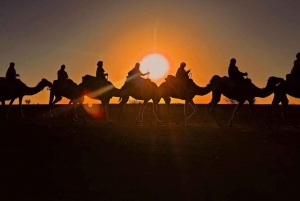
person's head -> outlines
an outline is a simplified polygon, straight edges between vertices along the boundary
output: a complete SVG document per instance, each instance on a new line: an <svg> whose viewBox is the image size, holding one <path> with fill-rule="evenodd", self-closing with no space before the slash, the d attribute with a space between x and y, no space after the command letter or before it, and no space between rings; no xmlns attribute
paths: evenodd
<svg viewBox="0 0 300 201"><path fill-rule="evenodd" d="M185 68L186 64L185 62L181 62L180 64L180 68Z"/></svg>
<svg viewBox="0 0 300 201"><path fill-rule="evenodd" d="M61 65L61 69L64 70L65 69L65 65Z"/></svg>
<svg viewBox="0 0 300 201"><path fill-rule="evenodd" d="M103 61L98 61L97 66L99 67L103 67Z"/></svg>
<svg viewBox="0 0 300 201"><path fill-rule="evenodd" d="M230 65L235 65L236 63L236 59L234 58L233 57L230 61Z"/></svg>
<svg viewBox="0 0 300 201"><path fill-rule="evenodd" d="M15 65L15 63L13 62L11 62L9 67L12 67L12 69Z"/></svg>
<svg viewBox="0 0 300 201"><path fill-rule="evenodd" d="M296 58L299 59L300 59L300 53L299 51L296 55Z"/></svg>
<svg viewBox="0 0 300 201"><path fill-rule="evenodd" d="M135 65L136 66L134 67L139 69L140 67L140 63L137 62Z"/></svg>

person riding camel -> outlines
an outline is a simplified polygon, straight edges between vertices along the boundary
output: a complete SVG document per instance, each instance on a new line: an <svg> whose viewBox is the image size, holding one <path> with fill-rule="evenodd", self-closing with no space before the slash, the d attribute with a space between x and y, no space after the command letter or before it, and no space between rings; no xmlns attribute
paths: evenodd
<svg viewBox="0 0 300 201"><path fill-rule="evenodd" d="M103 61L99 61L97 64L97 67L96 76L100 81L101 84L99 85L103 86L105 83L107 79L108 74L104 72L106 71L103 69Z"/></svg>
<svg viewBox="0 0 300 201"><path fill-rule="evenodd" d="M138 84L144 84L141 82L145 80L140 76L144 76L150 74L150 72L148 72L144 74L140 71L140 63L136 63L134 68L130 71L129 72L128 74L129 78L130 79Z"/></svg>
<svg viewBox="0 0 300 201"><path fill-rule="evenodd" d="M63 80L67 80L69 78L67 72L65 70L65 65L62 65L61 68L57 73L58 79L59 81Z"/></svg>
<svg viewBox="0 0 300 201"><path fill-rule="evenodd" d="M299 51L296 55L296 59L297 58L294 62L294 65L292 69L289 78L287 75L287 81L291 83L292 84L299 84L300 82L300 53Z"/></svg>
<svg viewBox="0 0 300 201"><path fill-rule="evenodd" d="M59 71L58 69L57 76L58 78L56 84L55 82L56 87L60 90L59 91L67 85L67 81L69 78L67 72L65 70L65 65L61 65L61 69Z"/></svg>
<svg viewBox="0 0 300 201"><path fill-rule="evenodd" d="M177 77L180 83L183 83L181 84L183 85L179 84L185 88L183 89L186 89L188 85L189 77L190 70L185 71L187 70L185 70L186 64L185 62L181 62L180 65L180 66L177 71L176 73L176 77Z"/></svg>
<svg viewBox="0 0 300 201"><path fill-rule="evenodd" d="M19 74L16 74L16 72L15 67L14 69L15 63L13 62L11 62L9 67L6 73L6 76L5 77L9 84L11 88L11 92L13 93L15 89L16 85L16 84L17 79L15 78L19 76Z"/></svg>
<svg viewBox="0 0 300 201"><path fill-rule="evenodd" d="M236 65L236 60L237 59L233 58L230 60L229 69L228 67L228 72L229 78L235 82L237 84L241 83L241 82L245 81L245 80L244 76L248 76L248 73L246 72L244 73L239 71L237 66Z"/></svg>
<svg viewBox="0 0 300 201"><path fill-rule="evenodd" d="M145 73L143 74L140 70L140 63L136 63L134 68L130 71L128 73L128 77L131 83L132 83L138 88L142 90L145 87L143 87L145 83L145 79L140 76L144 76L150 74L150 72Z"/></svg>

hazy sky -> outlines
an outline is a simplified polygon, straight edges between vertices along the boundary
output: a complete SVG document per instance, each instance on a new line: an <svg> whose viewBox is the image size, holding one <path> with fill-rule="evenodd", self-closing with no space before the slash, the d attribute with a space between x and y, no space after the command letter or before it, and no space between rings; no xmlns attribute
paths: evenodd
<svg viewBox="0 0 300 201"><path fill-rule="evenodd" d="M21 76L22 81L29 86L34 86L43 78L53 81L61 65L65 64L70 78L77 83L81 83L81 77L87 74L95 75L97 61L104 60L104 68L109 75L109 80L114 83L116 87L121 87L129 70L146 55L152 52L158 52L166 56L170 63L169 74L175 74L180 62L184 60L187 64L187 69L191 68L194 81L201 86L205 86L213 75L217 74L221 76L227 75L229 60L233 57L237 59L237 65L241 71L248 72L249 76L258 87L264 87L269 76L285 77L291 70L296 53L300 51L300 0L254 0L248 1L229 0L225 1L215 0L157 0L145 1L139 0L115 1L93 0L89 1L75 0L67 0L61 1L51 0L10 1L1 0L0 5L0 74L4 77L10 62L15 62L17 71ZM47 103L49 98L49 91L45 91L30 98L33 103ZM208 103L212 95L196 98L197 103ZM258 103L270 103L273 96L269 98L258 99ZM164 80L154 80L158 85ZM290 99L292 103L298 100Z"/></svg>

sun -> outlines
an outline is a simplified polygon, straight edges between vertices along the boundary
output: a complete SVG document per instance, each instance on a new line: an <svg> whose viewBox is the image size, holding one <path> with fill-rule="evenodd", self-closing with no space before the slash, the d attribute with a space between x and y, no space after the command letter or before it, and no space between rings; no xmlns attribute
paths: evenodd
<svg viewBox="0 0 300 201"><path fill-rule="evenodd" d="M169 67L169 63L167 59L163 56L162 55L157 53L152 53L154 54L150 54L143 58L140 63L140 68L141 72L145 73L146 72L150 72L149 77L151 79L158 79L164 76L168 71Z"/></svg>

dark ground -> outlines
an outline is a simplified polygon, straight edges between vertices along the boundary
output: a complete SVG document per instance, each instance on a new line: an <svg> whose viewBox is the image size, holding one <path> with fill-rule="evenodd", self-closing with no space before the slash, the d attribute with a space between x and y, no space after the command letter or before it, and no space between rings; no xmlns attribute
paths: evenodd
<svg viewBox="0 0 300 201"><path fill-rule="evenodd" d="M255 125L249 115L248 107L244 106L234 122L235 127L227 127L226 124L234 108L234 105L218 105L216 112L220 122L225 126L217 127L210 115L207 123L203 124L204 105L198 105L201 114L197 114L191 121L191 126L184 128L183 123L183 105L172 105L172 110L181 124L177 125L172 122L170 117L165 114L165 105L159 105L159 114L164 123L160 124L150 123L149 106L145 112L144 123L135 125L134 121L140 105L126 105L125 113L129 118L124 122L117 121L117 106L112 104L110 111L114 123L106 123L103 118L91 120L88 124L81 120L75 123L70 119L65 120L61 114L58 118L49 118L48 107L42 106L24 106L25 120L21 119L16 105L12 110L11 118L7 120L1 119L0 127L1 159L1 200L160 200L298 200L300 196L299 188L300 178L300 132L285 121L281 121L279 107L272 118L272 129L265 128L263 119L267 106L261 105L256 106L259 126ZM299 127L300 107L291 105L289 109L292 119ZM56 106L61 109L66 106ZM3 108L0 113L4 115Z"/></svg>

